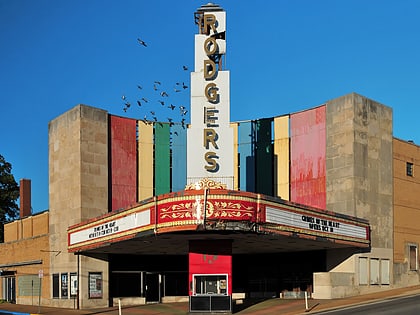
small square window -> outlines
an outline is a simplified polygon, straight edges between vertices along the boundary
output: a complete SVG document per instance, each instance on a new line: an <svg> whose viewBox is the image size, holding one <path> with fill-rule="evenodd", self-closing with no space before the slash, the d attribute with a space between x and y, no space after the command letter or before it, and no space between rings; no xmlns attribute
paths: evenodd
<svg viewBox="0 0 420 315"><path fill-rule="evenodd" d="M412 178L413 174L413 163L409 162L407 162L406 165L406 174L407 176L411 176Z"/></svg>

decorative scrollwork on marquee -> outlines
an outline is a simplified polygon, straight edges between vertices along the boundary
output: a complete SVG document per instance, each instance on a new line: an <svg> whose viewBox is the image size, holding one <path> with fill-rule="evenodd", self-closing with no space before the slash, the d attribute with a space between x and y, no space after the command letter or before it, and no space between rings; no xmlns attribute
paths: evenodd
<svg viewBox="0 0 420 315"><path fill-rule="evenodd" d="M204 178L199 181L198 182L187 185L186 184L185 190L193 190L212 189L227 189L227 185L220 182L217 182L208 178Z"/></svg>
<svg viewBox="0 0 420 315"><path fill-rule="evenodd" d="M249 220L253 218L255 214L255 209L251 206L245 205L239 202L219 201L207 201L206 205L206 219L224 219L245 220ZM173 204L168 207L164 207L160 209L159 216L161 220L189 220L194 219L199 220L203 219L204 213L203 214L204 208L203 201L198 202L193 202Z"/></svg>

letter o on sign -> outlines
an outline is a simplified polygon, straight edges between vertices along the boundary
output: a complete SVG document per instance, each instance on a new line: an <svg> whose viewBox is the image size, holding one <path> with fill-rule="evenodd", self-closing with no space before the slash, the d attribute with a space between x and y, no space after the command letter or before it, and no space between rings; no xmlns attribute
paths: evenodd
<svg viewBox="0 0 420 315"><path fill-rule="evenodd" d="M205 40L204 45L204 49L207 55L211 55L215 54L218 50L218 46L215 38L211 37L209 37Z"/></svg>

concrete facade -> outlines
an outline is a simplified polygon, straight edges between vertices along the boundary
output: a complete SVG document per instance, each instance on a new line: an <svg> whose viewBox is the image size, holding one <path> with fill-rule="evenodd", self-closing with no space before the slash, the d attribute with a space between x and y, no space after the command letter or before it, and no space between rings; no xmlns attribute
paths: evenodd
<svg viewBox="0 0 420 315"><path fill-rule="evenodd" d="M108 293L107 289L108 275L108 264L103 261L84 256L82 257L67 252L67 226L104 214L108 212L108 115L106 111L83 105L79 105L50 122L49 127L49 175L50 235L51 265L50 274L74 273L79 275L78 282L80 307L84 308L107 305ZM104 296L100 299L88 299L88 272L102 272L102 277L104 284ZM50 305L61 307L74 307L74 299L70 299L70 293L67 299L52 299ZM60 254L56 255L57 250Z"/></svg>
<svg viewBox="0 0 420 315"><path fill-rule="evenodd" d="M327 179L326 183L327 197L327 209L340 213L346 214L368 219L371 224L371 249L369 253L363 253L349 256L345 251L329 251L327 260L329 273L318 273L314 275L315 298L338 298L376 290L382 285L388 286L392 281L393 269L393 178L392 157L393 148L392 109L355 93L353 93L327 102ZM380 269L379 280L374 277L370 266L377 263L381 266L389 266L387 271ZM368 270L362 280L361 268L365 263ZM366 278L367 284L363 283Z"/></svg>
<svg viewBox="0 0 420 315"><path fill-rule="evenodd" d="M328 102L327 109L327 209L341 213L368 219L372 225L372 247L385 248L392 248L393 241L389 231L392 231L393 224L392 207L393 186L392 161L392 109L357 94L353 93Z"/></svg>

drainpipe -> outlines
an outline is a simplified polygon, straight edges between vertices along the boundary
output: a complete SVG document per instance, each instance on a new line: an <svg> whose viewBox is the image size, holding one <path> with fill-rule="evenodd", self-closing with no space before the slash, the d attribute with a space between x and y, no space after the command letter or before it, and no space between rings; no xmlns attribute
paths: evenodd
<svg viewBox="0 0 420 315"><path fill-rule="evenodd" d="M77 289L76 287L77 292L75 293L77 293L76 298L77 296L77 310L81 309L80 308L79 292L80 280L80 254L78 253L76 253L77 257Z"/></svg>

